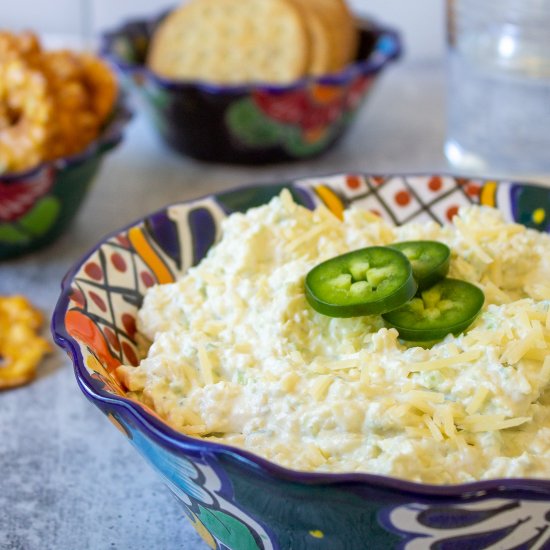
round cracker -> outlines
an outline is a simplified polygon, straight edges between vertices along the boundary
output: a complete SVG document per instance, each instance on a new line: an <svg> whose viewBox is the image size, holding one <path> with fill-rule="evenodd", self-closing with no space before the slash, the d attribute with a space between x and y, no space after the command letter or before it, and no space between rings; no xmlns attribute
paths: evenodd
<svg viewBox="0 0 550 550"><path fill-rule="evenodd" d="M196 79L219 83L242 83L256 81L264 81L276 83L287 83L300 77L306 72L309 55L309 43L306 28L298 8L289 0L195 0L171 13L157 29L152 40L147 60L148 67L161 76L177 79Z"/></svg>
<svg viewBox="0 0 550 550"><path fill-rule="evenodd" d="M308 66L308 74L313 75L321 75L330 71L331 67L331 42L330 29L323 19L315 10L309 0L293 0L301 11L308 33L310 45L310 56Z"/></svg>
<svg viewBox="0 0 550 550"><path fill-rule="evenodd" d="M330 47L332 54L330 66L330 71L339 71L354 59L357 50L358 42L358 32L353 17L344 0L310 0L311 4L328 26L331 32Z"/></svg>

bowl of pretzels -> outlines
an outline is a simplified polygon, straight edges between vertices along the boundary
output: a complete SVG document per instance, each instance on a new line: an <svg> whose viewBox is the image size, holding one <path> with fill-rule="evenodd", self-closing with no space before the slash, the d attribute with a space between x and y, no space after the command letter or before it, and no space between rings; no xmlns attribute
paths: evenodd
<svg viewBox="0 0 550 550"><path fill-rule="evenodd" d="M102 161L104 154L121 142L123 129L130 117L114 71L96 55L68 50L46 50L33 32L13 33L0 30L0 259L16 256L50 243L66 229L74 217Z"/></svg>
<svg viewBox="0 0 550 550"><path fill-rule="evenodd" d="M156 17L129 21L103 35L101 51L119 70L126 84L137 89L143 99L142 103L164 142L179 153L204 161L243 164L263 164L312 158L328 150L338 142L350 126L373 85L386 66L401 55L401 43L398 32L372 20L360 20L354 17L343 0L191 0L180 7Z"/></svg>

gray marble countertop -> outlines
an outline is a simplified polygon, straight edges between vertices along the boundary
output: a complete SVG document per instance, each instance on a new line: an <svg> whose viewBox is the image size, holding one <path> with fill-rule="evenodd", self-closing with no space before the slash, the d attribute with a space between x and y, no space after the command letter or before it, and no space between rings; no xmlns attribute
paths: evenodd
<svg viewBox="0 0 550 550"><path fill-rule="evenodd" d="M151 549L203 549L207 548L185 519L173 497L145 462L94 406L87 401L77 387L69 360L58 348L40 367L38 379L27 387L0 393L0 548L7 550ZM67 269L92 245L105 234L169 202L188 199L245 183L283 181L302 176L349 171L382 173L448 171L442 151L444 132L444 73L441 65L413 65L403 62L385 72L359 116L359 120L337 149L314 161L261 168L251 168L204 164L180 157L164 148L141 115L132 121L123 144L108 157L78 217L68 233L50 247L17 260L0 263L0 294L23 293L49 315L57 299L60 282Z"/></svg>

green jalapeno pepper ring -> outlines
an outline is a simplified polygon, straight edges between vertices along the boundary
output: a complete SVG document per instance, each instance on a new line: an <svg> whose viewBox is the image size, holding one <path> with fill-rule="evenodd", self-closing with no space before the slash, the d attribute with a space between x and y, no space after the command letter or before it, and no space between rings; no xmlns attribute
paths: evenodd
<svg viewBox="0 0 550 550"><path fill-rule="evenodd" d="M311 306L320 313L334 317L350 317L389 312L411 299L416 294L417 286L413 276L411 262L399 251L385 246L374 246L353 251L330 259L316 266L307 274L305 284L306 297Z"/></svg>
<svg viewBox="0 0 550 550"><path fill-rule="evenodd" d="M484 301L484 294L477 286L461 280L446 278L420 293L414 298L400 307L383 315L386 324L398 330L400 338L405 340L422 342L441 339L451 333L456 335L462 332L472 323L483 307Z"/></svg>
<svg viewBox="0 0 550 550"><path fill-rule="evenodd" d="M413 275L418 285L419 291L433 286L437 282L445 277L449 271L451 251L447 245L438 241L428 240L421 240L419 241L408 241L400 242L389 245L390 247L400 251L408 258L412 265Z"/></svg>

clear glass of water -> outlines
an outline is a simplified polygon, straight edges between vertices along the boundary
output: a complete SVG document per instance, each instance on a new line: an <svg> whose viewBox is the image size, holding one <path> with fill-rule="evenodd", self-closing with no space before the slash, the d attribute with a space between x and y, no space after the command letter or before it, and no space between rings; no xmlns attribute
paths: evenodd
<svg viewBox="0 0 550 550"><path fill-rule="evenodd" d="M550 174L550 0L448 0L448 57L449 77L448 81L447 132L445 151L448 161L456 168L467 171L487 171L529 174Z"/></svg>

